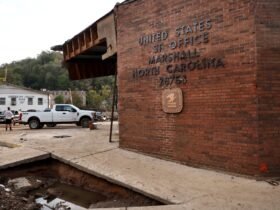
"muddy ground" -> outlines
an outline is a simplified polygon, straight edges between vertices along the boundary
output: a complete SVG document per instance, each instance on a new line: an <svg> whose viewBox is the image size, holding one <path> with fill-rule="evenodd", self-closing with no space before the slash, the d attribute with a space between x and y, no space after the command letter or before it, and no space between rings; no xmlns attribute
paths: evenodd
<svg viewBox="0 0 280 210"><path fill-rule="evenodd" d="M0 189L0 201L1 199L0 205L0 209L3 210L20 210L18 209L25 210L36 210L40 209L40 206L38 206L32 201L26 200L26 198L19 196L18 196L13 193L8 193L6 192L2 189Z"/></svg>
<svg viewBox="0 0 280 210"><path fill-rule="evenodd" d="M0 177L0 209L3 210L37 210L41 208L41 205L35 203L35 195L27 193L31 190L38 188L41 184L40 185L38 181L37 185L35 180L31 181L35 184L28 186L16 187L11 181L11 180L6 178Z"/></svg>
<svg viewBox="0 0 280 210"><path fill-rule="evenodd" d="M12 168L5 169L0 171L0 210L38 210L42 207L34 201L44 205L44 210L58 209L61 210L97 208L132 207L133 206L145 206L162 205L162 203L138 193L125 188L81 171L75 168L53 159L47 159L41 161L25 164ZM60 203L61 200L65 203Z"/></svg>
<svg viewBox="0 0 280 210"><path fill-rule="evenodd" d="M45 206L44 210L45 209L56 210L66 210L77 209L70 204L66 202L59 202L51 205L47 203L43 203L39 204L37 200L54 200L55 198L62 197L65 192L61 191L57 188L57 184L63 185L65 189L72 186L61 183L56 179L45 178L41 177L30 177L8 178L0 177L0 210L38 210ZM132 193L129 197L125 197L127 198L117 196L113 197L107 197L106 194L103 194L95 192L88 192L88 195L80 189L79 194L82 194L83 197L89 197L87 206L82 206L78 205L78 209L99 208L110 208L114 207L135 206L143 206L158 205L159 203L153 200L149 199L145 199L140 195ZM68 190L71 191L72 189Z"/></svg>

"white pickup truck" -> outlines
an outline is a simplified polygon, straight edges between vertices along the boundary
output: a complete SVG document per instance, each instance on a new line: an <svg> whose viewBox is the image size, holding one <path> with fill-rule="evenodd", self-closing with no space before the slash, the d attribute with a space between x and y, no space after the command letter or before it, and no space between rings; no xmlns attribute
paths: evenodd
<svg viewBox="0 0 280 210"><path fill-rule="evenodd" d="M26 125L27 124L29 125L30 129L37 129L42 128L45 124L49 127L53 127L57 124L64 124L75 123L77 126L88 127L90 121L94 119L95 111L81 110L73 105L69 104L55 104L52 109L46 110L43 112L23 112L22 115L21 123Z"/></svg>

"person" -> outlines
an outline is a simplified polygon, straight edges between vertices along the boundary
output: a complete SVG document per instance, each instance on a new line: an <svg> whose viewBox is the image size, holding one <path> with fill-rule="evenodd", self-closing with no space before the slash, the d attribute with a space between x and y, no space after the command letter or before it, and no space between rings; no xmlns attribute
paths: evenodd
<svg viewBox="0 0 280 210"><path fill-rule="evenodd" d="M12 124L13 114L10 109L10 108L9 106L5 112L4 111L5 120L6 128L6 132L8 129L8 125L11 132L12 128Z"/></svg>

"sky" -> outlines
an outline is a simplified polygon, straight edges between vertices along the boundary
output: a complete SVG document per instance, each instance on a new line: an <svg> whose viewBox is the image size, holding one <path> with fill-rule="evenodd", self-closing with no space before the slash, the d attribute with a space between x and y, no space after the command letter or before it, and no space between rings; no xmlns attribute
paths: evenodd
<svg viewBox="0 0 280 210"><path fill-rule="evenodd" d="M34 58L43 51L49 50L52 46L65 43L64 42L80 32L88 26L107 13L114 7L117 2L123 2L123 0L0 0L0 65L27 58Z"/></svg>

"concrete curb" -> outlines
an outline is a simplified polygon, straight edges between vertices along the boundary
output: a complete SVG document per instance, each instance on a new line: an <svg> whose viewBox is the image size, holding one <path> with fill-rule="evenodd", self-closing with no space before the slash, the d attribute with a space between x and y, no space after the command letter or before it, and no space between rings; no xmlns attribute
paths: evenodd
<svg viewBox="0 0 280 210"><path fill-rule="evenodd" d="M9 151L4 155L6 155L5 158L1 159L0 160L0 170L9 168L21 165L47 159L51 157L51 155L50 153L24 147L19 147L11 149L13 151ZM14 155L17 154L16 156ZM15 152L16 150L16 154Z"/></svg>

